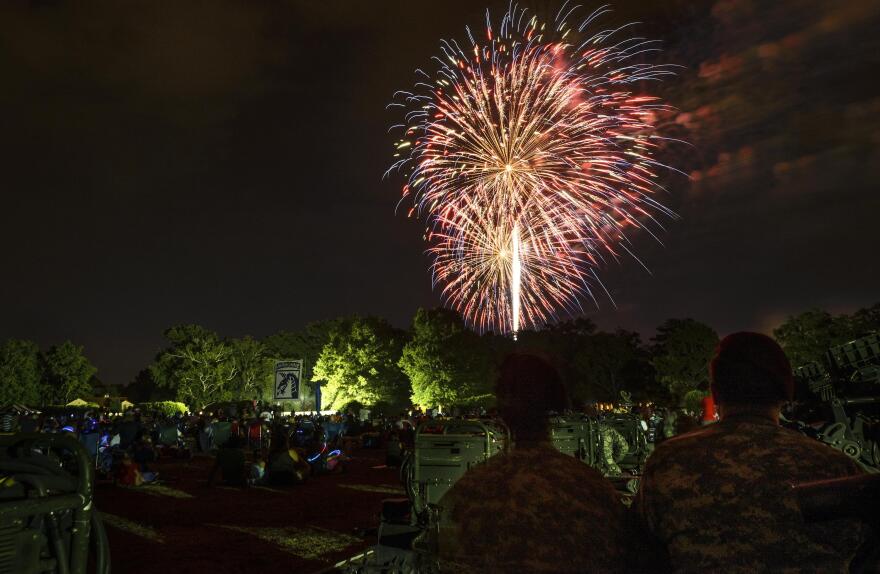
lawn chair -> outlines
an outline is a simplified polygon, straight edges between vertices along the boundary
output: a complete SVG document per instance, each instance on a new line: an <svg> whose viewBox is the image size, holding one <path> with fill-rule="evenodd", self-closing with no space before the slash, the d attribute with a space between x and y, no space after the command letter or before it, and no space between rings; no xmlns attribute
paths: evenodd
<svg viewBox="0 0 880 574"><path fill-rule="evenodd" d="M249 424L247 428L247 442L248 448L262 448L263 436L263 427L261 422L258 420Z"/></svg>
<svg viewBox="0 0 880 574"><path fill-rule="evenodd" d="M178 458L190 458L191 452L186 446L181 437L177 426L173 424L169 424L159 428L156 445L159 452L166 455Z"/></svg>
<svg viewBox="0 0 880 574"><path fill-rule="evenodd" d="M230 422L226 421L218 421L213 423L212 422L213 432L213 443L211 446L212 449L217 448L224 444L228 440L232 433L232 426Z"/></svg>
<svg viewBox="0 0 880 574"><path fill-rule="evenodd" d="M158 431L157 444L163 447L171 447L176 448L180 445L179 432L176 425L165 425L167 426L160 427Z"/></svg>

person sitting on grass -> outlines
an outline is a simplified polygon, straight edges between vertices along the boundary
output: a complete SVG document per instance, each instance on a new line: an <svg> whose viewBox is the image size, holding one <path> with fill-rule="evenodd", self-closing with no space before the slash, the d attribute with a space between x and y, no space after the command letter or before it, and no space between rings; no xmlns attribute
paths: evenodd
<svg viewBox="0 0 880 574"><path fill-rule="evenodd" d="M150 472L149 464L155 461L157 457L150 437L145 434L138 440L134 444L132 448L132 457L142 473Z"/></svg>
<svg viewBox="0 0 880 574"><path fill-rule="evenodd" d="M271 485L289 485L304 482L309 475L311 470L304 454L297 449L291 448L289 438L286 433L275 433L272 438L268 464L268 480Z"/></svg>
<svg viewBox="0 0 880 574"><path fill-rule="evenodd" d="M158 473L150 471L141 471L138 464L133 460L129 454L125 452L122 460L116 474L116 483L123 486L139 486L155 482L158 478Z"/></svg>
<svg viewBox="0 0 880 574"><path fill-rule="evenodd" d="M251 469L249 481L249 485L260 485L264 483L266 476L266 472L267 468L266 463L266 457L261 449L255 449L253 452L253 461L251 465Z"/></svg>

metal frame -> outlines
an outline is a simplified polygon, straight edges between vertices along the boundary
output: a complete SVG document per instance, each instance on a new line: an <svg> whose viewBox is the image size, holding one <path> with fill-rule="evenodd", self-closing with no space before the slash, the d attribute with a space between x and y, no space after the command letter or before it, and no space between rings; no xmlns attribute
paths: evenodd
<svg viewBox="0 0 880 574"><path fill-rule="evenodd" d="M91 528L94 523L99 546L96 561L97 571L102 574L110 571L109 549L106 545L106 537L99 519L94 510L93 495L95 469L92 461L82 444L72 436L64 434L22 433L0 436L0 447L7 451L12 450L24 455L17 459L0 459L0 468L4 462L26 460L26 453L41 449L70 452L76 459L78 475L67 475L76 483L75 493L52 495L34 481L40 494L39 498L0 503L0 523L7 523L14 520L43 514L53 518L56 512L72 511L72 524L70 529L69 558L64 561L64 551L59 542L55 544L54 550L58 556L57 572L64 574L86 574ZM57 520L50 520L50 528L57 528Z"/></svg>

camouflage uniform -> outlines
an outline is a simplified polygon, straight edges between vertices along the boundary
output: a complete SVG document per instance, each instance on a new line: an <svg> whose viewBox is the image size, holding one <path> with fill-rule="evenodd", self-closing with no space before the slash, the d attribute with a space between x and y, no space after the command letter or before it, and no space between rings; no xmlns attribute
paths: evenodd
<svg viewBox="0 0 880 574"><path fill-rule="evenodd" d="M596 471L575 458L562 454L549 443L525 447L521 446L511 452L497 455L468 471L441 500L441 525L438 540L441 571L493 573L529 572L540 573L608 572L619 570L622 559L623 508L612 486Z"/></svg>
<svg viewBox="0 0 880 574"><path fill-rule="evenodd" d="M622 471L618 464L626 455L629 450L629 445L624 436L614 428L602 422L599 426L599 430L601 438L601 446L602 450L599 462L601 470L605 476L617 476L621 475Z"/></svg>
<svg viewBox="0 0 880 574"><path fill-rule="evenodd" d="M676 434L676 429L678 414L672 410L668 410L665 414L662 421L662 429L663 439L668 439L674 437Z"/></svg>
<svg viewBox="0 0 880 574"><path fill-rule="evenodd" d="M780 427L768 418L757 416L733 416L711 426L667 441L659 445L647 461L637 507L645 526L659 542L667 547L673 570L677 572L846 572L864 533L863 527L854 521L840 520L804 525L790 488L792 483L854 475L860 473L854 462L841 453L795 432Z"/></svg>

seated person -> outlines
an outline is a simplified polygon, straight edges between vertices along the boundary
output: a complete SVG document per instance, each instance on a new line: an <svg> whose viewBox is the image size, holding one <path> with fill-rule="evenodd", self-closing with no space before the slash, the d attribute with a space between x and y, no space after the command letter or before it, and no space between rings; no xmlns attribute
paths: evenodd
<svg viewBox="0 0 880 574"><path fill-rule="evenodd" d="M501 366L496 392L500 414L512 432L514 444L509 451L492 456L487 462L472 467L440 500L440 529L436 543L442 572L508 573L513 572L548 573L606 572L623 570L623 506L614 488L601 474L578 459L560 453L550 442L548 411L562 412L566 406L565 392L557 370L541 357L525 354L513 354Z"/></svg>
<svg viewBox="0 0 880 574"><path fill-rule="evenodd" d="M257 449L253 451L253 461L251 465L251 470L249 482L250 485L259 485L263 483L266 477L266 458L261 450Z"/></svg>
<svg viewBox="0 0 880 574"><path fill-rule="evenodd" d="M247 471L246 466L246 459L241 440L237 435L231 435L223 445L218 449L214 465L208 479L209 486L213 484L213 480L218 470L220 471L222 480L225 485L232 486L244 486L246 482Z"/></svg>
<svg viewBox="0 0 880 574"><path fill-rule="evenodd" d="M744 332L731 335L722 340L711 363L711 391L720 413L720 422L662 442L648 458L636 507L645 528L660 545L667 548L673 572L847 572L861 540L864 528L854 521L844 519L805 525L790 487L793 483L849 476L860 473L854 462L843 453L794 431L779 427L780 406L793 394L792 368L778 343L764 335Z"/></svg>
<svg viewBox="0 0 880 574"><path fill-rule="evenodd" d="M142 472L148 470L148 464L156 460L156 454L149 436L143 435L140 440L135 442L132 449L132 457L134 462L138 464Z"/></svg>
<svg viewBox="0 0 880 574"><path fill-rule="evenodd" d="M120 445L122 449L127 449L134 443L141 431L141 425L135 418L134 413L128 411L117 427L117 431L120 436L121 441Z"/></svg>
<svg viewBox="0 0 880 574"><path fill-rule="evenodd" d="M302 451L291 447L288 435L284 433L276 433L272 441L268 464L268 480L270 484L279 485L289 485L303 482L310 475L310 467Z"/></svg>
<svg viewBox="0 0 880 574"><path fill-rule="evenodd" d="M140 465L131 459L130 455L126 451L123 455L121 463L117 469L116 476L116 483L125 486L139 486L153 482L158 479L158 473L150 471L141 471Z"/></svg>

